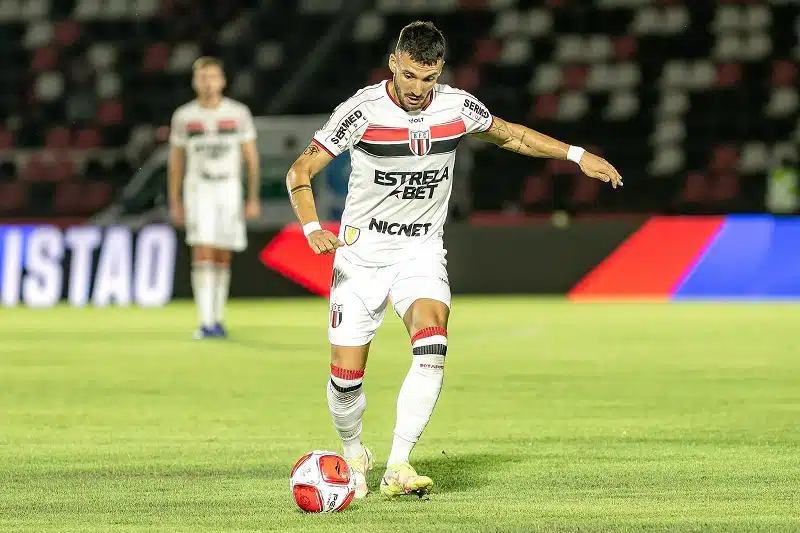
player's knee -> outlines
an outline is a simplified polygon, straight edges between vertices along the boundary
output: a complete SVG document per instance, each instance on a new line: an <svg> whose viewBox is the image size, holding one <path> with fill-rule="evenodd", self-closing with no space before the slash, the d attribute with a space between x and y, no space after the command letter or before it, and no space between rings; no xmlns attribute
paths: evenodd
<svg viewBox="0 0 800 533"><path fill-rule="evenodd" d="M409 332L412 337L418 332L431 327L437 327L446 330L448 324L449 314L449 307L444 303L440 301L431 299L417 299L409 308L406 312L403 319Z"/></svg>
<svg viewBox="0 0 800 533"><path fill-rule="evenodd" d="M361 346L343 346L331 345L331 365L344 369L351 370L359 370L365 367L368 355L369 345Z"/></svg>
<svg viewBox="0 0 800 533"><path fill-rule="evenodd" d="M215 258L214 259L213 249L209 247L205 246L195 246L192 251L193 261L197 263L200 262L213 262Z"/></svg>
<svg viewBox="0 0 800 533"><path fill-rule="evenodd" d="M222 267L230 267L232 255L230 251L224 250L216 250L214 256L214 261L217 266Z"/></svg>

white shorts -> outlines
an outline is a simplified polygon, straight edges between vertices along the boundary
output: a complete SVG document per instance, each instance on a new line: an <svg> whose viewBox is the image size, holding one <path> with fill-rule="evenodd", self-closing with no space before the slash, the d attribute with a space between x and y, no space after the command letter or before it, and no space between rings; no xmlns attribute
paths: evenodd
<svg viewBox="0 0 800 533"><path fill-rule="evenodd" d="M184 202L186 221L186 243L190 246L206 246L238 252L244 250L247 244L246 227L241 196L241 188L224 185L213 185L199 184L187 186L184 198Z"/></svg>
<svg viewBox="0 0 800 533"><path fill-rule="evenodd" d="M366 267L353 264L344 255L337 252L334 265L330 302L329 326L329 341L336 346L364 346L372 340L385 315L388 302L392 303L395 313L402 318L415 300L423 298L441 301L450 307L451 295L446 268L444 251L421 255L393 265L378 267Z"/></svg>

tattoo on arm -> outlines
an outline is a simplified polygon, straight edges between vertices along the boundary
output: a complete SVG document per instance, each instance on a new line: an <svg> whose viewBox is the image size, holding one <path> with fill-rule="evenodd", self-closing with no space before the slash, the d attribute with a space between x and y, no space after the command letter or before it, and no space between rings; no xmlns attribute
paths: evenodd
<svg viewBox="0 0 800 533"><path fill-rule="evenodd" d="M519 141L516 150L517 153L520 153L524 144L525 138L527 134L526 130L525 132L524 130L522 138Z"/></svg>
<svg viewBox="0 0 800 533"><path fill-rule="evenodd" d="M307 156L311 156L316 154L320 152L319 148L313 143L312 143L304 150L303 155Z"/></svg>
<svg viewBox="0 0 800 533"><path fill-rule="evenodd" d="M312 189L310 185L307 185L304 184L293 187L290 191L290 196L296 193L304 190L308 190L311 191Z"/></svg>

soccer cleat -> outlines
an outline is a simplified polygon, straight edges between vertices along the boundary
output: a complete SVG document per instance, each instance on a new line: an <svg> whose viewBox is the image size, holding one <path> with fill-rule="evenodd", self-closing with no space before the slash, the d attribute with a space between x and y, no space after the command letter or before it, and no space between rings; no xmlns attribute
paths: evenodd
<svg viewBox="0 0 800 533"><path fill-rule="evenodd" d="M433 486L433 482L431 478L418 475L413 467L408 462L391 465L387 468L381 481L380 487L381 493L387 496L398 496L406 494L415 494L421 497L429 492Z"/></svg>
<svg viewBox="0 0 800 533"><path fill-rule="evenodd" d="M355 482L355 498L360 499L365 497L369 492L369 488L366 479L366 473L373 468L373 460L371 451L366 446L362 445L363 453L356 457L346 459L351 471L352 477Z"/></svg>
<svg viewBox="0 0 800 533"><path fill-rule="evenodd" d="M217 322L214 326L212 331L213 331L215 337L224 339L228 337L228 333L226 329L224 327L221 322Z"/></svg>
<svg viewBox="0 0 800 533"><path fill-rule="evenodd" d="M197 340L210 339L218 337L213 328L202 326L197 330L195 331L194 335L194 339Z"/></svg>

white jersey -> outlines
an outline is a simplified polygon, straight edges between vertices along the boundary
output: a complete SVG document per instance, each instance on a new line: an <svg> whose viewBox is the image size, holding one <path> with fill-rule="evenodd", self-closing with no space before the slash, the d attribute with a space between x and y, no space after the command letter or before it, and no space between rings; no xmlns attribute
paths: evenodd
<svg viewBox="0 0 800 533"><path fill-rule="evenodd" d="M314 136L314 142L334 157L350 149L352 167L339 238L347 245L337 252L346 255L349 261L366 266L382 266L397 263L421 251L421 246L434 252L443 251L443 228L447 215L453 177L456 148L464 134L488 131L494 119L485 106L469 93L438 83L432 91L432 98L421 111L406 112L389 94L388 80L361 90L334 110L329 120Z"/></svg>
<svg viewBox="0 0 800 533"><path fill-rule="evenodd" d="M225 96L217 108L203 108L196 100L179 107L174 113L171 121L170 144L186 148L186 160L185 177L187 186L203 183L233 184L241 188L242 168L242 143L255 140L256 134L252 116L247 106Z"/></svg>

